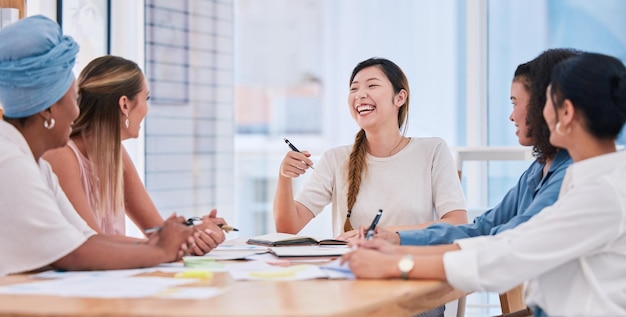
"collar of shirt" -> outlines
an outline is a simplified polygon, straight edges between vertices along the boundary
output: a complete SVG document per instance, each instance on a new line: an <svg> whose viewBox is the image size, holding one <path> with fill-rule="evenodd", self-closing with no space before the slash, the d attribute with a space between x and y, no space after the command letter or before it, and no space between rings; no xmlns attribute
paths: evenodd
<svg viewBox="0 0 626 317"><path fill-rule="evenodd" d="M602 155L591 158L572 164L567 171L563 183L563 187L573 188L577 184L588 182L599 175L607 174L611 170L623 165L626 160L626 151L618 151L618 152Z"/></svg>
<svg viewBox="0 0 626 317"><path fill-rule="evenodd" d="M536 163L529 171L530 175L527 179L527 184L528 188L534 189L535 196L542 186L548 181L555 171L565 165L571 164L571 158L566 150L561 149L556 153L547 173L542 177L543 169L545 167L545 163Z"/></svg>
<svg viewBox="0 0 626 317"><path fill-rule="evenodd" d="M7 122L0 120L0 137L4 138L8 140L10 144L14 144L18 147L20 151L29 156L34 158L31 150L26 140L19 130L12 125Z"/></svg>

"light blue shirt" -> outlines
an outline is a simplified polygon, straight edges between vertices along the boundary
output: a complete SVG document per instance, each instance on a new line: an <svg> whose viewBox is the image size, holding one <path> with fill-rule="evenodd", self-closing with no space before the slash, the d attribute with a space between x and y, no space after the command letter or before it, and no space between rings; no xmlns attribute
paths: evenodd
<svg viewBox="0 0 626 317"><path fill-rule="evenodd" d="M535 160L521 176L515 186L511 188L499 204L474 219L473 223L455 226L447 223L435 223L422 230L399 231L401 245L424 245L447 244L452 243L456 240L471 237L487 235L494 235L505 230L513 228L528 220L544 208L556 202L567 167L573 163L566 150L559 150L556 155L546 175L541 177L545 164Z"/></svg>

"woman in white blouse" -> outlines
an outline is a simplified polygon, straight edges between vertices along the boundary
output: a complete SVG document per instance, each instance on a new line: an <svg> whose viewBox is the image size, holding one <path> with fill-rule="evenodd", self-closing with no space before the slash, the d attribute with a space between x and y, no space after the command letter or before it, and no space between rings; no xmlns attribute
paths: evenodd
<svg viewBox="0 0 626 317"><path fill-rule="evenodd" d="M575 163L566 172L558 201L552 206L546 208L526 223L498 235L457 240L454 244L424 247L395 246L379 239L358 242L359 248L343 257L359 278L434 278L445 280L454 287L467 292L482 291L502 292L527 280L526 302L533 309L535 316L626 316L626 151L616 152L615 141L626 120L626 69L619 59L599 54L587 53L564 61L555 67L547 94L544 116L551 132L550 141L555 146L567 149Z"/></svg>

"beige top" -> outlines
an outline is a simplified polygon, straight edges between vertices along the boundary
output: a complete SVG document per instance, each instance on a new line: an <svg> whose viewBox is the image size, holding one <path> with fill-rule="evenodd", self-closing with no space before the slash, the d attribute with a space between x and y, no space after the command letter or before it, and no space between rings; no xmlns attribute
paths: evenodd
<svg viewBox="0 0 626 317"><path fill-rule="evenodd" d="M465 200L451 153L444 140L437 138L411 138L409 144L399 152L389 157L376 157L366 154L367 174L364 175L350 219L353 227L369 226L378 210L384 209L378 225L383 226L415 225L440 219L447 213L454 210L465 210ZM315 169L295 199L317 215L331 202L332 205L333 236L342 234L347 211L347 199L348 185L346 181L347 165L352 145L347 145L328 150L316 164Z"/></svg>
<svg viewBox="0 0 626 317"><path fill-rule="evenodd" d="M125 235L125 216L124 205L117 208L114 207L113 197L104 197L110 202L106 205L111 206L104 213L99 211L99 183L97 182L97 178L92 169L89 160L79 151L74 142L71 139L68 143L68 145L73 151L78 161L80 175L85 195L88 200L95 220L102 233L110 234Z"/></svg>

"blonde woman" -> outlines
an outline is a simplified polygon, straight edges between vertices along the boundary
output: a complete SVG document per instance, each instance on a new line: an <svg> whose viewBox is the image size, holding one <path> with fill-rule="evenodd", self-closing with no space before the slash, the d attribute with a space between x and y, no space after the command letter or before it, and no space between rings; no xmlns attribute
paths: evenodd
<svg viewBox="0 0 626 317"><path fill-rule="evenodd" d="M141 230L161 225L163 220L140 180L135 167L121 142L126 139L138 137L140 126L148 111L149 90L145 77L136 63L117 56L103 56L92 61L84 68L78 79L78 99L80 114L74 125L68 146L45 153L44 158L51 163L54 172L58 175L61 186L80 215L96 232L120 235L125 235L125 215L129 216ZM203 221L194 235L196 243L191 249L194 254L200 255L210 251L225 239L225 235L217 225L225 223L223 219L215 217L217 211L213 210L209 216L203 217Z"/></svg>
<svg viewBox="0 0 626 317"><path fill-rule="evenodd" d="M277 232L297 233L328 204L332 203L333 234L341 239L350 239L358 236L359 226L369 226L378 210L384 209L378 225L395 231L403 229L422 228L435 221L447 222L454 225L467 223L464 197L449 148L443 140L438 138L412 138L404 136L409 109L409 90L408 81L402 70L394 63L384 58L372 58L359 63L353 70L349 83L348 106L352 117L361 128L356 136L354 144L331 149L322 156L304 187L294 198L291 180L305 173L313 163L309 158L309 152L288 151L281 164L274 204L274 213Z"/></svg>

